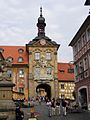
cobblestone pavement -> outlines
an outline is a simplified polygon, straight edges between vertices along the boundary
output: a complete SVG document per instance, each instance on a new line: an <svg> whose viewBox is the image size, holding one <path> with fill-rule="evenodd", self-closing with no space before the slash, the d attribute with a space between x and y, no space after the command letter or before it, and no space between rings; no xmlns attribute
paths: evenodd
<svg viewBox="0 0 90 120"><path fill-rule="evenodd" d="M90 111L84 111L80 113L67 113L66 117L65 115L64 117L62 113L61 114L56 116L48 117L48 110L46 105L44 104L42 104L40 105L35 106L35 110L40 113L40 116L38 120L90 120ZM30 116L30 108L24 108L25 116L24 120L28 120L28 119Z"/></svg>

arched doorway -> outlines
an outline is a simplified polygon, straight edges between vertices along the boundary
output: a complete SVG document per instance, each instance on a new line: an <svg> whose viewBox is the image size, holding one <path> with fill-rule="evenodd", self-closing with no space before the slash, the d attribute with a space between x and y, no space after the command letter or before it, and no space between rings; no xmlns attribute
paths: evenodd
<svg viewBox="0 0 90 120"><path fill-rule="evenodd" d="M79 94L80 94L79 98L79 102L80 102L82 108L87 109L88 108L87 105L87 89L85 88L83 88L79 90Z"/></svg>
<svg viewBox="0 0 90 120"><path fill-rule="evenodd" d="M51 98L51 86L47 84L40 84L36 87L36 91L39 96L43 96L45 97L48 96L46 97Z"/></svg>

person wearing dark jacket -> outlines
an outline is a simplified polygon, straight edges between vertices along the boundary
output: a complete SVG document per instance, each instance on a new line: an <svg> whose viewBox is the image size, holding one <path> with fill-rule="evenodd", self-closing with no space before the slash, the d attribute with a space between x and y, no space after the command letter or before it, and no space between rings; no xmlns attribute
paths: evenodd
<svg viewBox="0 0 90 120"><path fill-rule="evenodd" d="M55 115L55 100L53 98L51 101L51 107L52 115Z"/></svg>
<svg viewBox="0 0 90 120"><path fill-rule="evenodd" d="M56 115L60 115L60 100L58 98L56 101L56 109L55 112L56 110Z"/></svg>
<svg viewBox="0 0 90 120"><path fill-rule="evenodd" d="M67 101L66 103L65 99L63 99L62 102L63 113L66 117L66 111Z"/></svg>

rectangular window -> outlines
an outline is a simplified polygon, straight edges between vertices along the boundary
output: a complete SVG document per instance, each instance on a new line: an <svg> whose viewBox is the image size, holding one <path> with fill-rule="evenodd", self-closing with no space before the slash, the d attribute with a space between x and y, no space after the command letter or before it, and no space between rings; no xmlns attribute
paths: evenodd
<svg viewBox="0 0 90 120"><path fill-rule="evenodd" d="M87 37L88 37L87 39L89 42L90 38L90 27L87 31Z"/></svg>
<svg viewBox="0 0 90 120"><path fill-rule="evenodd" d="M19 91L20 93L24 93L24 88L19 87Z"/></svg>
<svg viewBox="0 0 90 120"><path fill-rule="evenodd" d="M52 53L48 52L46 54L46 60L51 60L51 54Z"/></svg>
<svg viewBox="0 0 90 120"><path fill-rule="evenodd" d="M85 57L84 60L84 69L85 71L88 67L88 64L87 57Z"/></svg>
<svg viewBox="0 0 90 120"><path fill-rule="evenodd" d="M61 84L61 89L64 89L64 84Z"/></svg>
<svg viewBox="0 0 90 120"><path fill-rule="evenodd" d="M24 77L24 71L25 70L21 69L19 71L19 77Z"/></svg>
<svg viewBox="0 0 90 120"><path fill-rule="evenodd" d="M47 75L51 75L52 73L52 69L53 68L49 67L47 69Z"/></svg>
<svg viewBox="0 0 90 120"><path fill-rule="evenodd" d="M40 68L38 67L36 67L34 71L34 75L35 77L39 77L40 75Z"/></svg>
<svg viewBox="0 0 90 120"><path fill-rule="evenodd" d="M90 67L90 52L88 55L89 65L89 69Z"/></svg>
<svg viewBox="0 0 90 120"><path fill-rule="evenodd" d="M82 47L86 44L85 33L82 37Z"/></svg>
<svg viewBox="0 0 90 120"><path fill-rule="evenodd" d="M35 60L39 60L40 58L40 54L41 53L37 52L35 54Z"/></svg>
<svg viewBox="0 0 90 120"><path fill-rule="evenodd" d="M68 69L68 73L74 73L74 69L73 68L69 68L71 69Z"/></svg>
<svg viewBox="0 0 90 120"><path fill-rule="evenodd" d="M12 77L12 70L8 69L7 71L7 75L10 77Z"/></svg>

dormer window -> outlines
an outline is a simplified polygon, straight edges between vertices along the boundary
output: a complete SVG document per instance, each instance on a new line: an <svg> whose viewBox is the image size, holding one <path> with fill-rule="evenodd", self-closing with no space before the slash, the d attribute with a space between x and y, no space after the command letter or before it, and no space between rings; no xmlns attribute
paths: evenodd
<svg viewBox="0 0 90 120"><path fill-rule="evenodd" d="M4 49L2 48L0 48L0 52L3 53L4 51Z"/></svg>
<svg viewBox="0 0 90 120"><path fill-rule="evenodd" d="M23 49L19 49L18 51L21 55L24 51Z"/></svg>
<svg viewBox="0 0 90 120"><path fill-rule="evenodd" d="M64 73L66 71L62 69L58 70L61 72L59 73Z"/></svg>
<svg viewBox="0 0 90 120"><path fill-rule="evenodd" d="M11 61L12 63L13 59L12 57L8 57L7 59L10 63Z"/></svg>
<svg viewBox="0 0 90 120"><path fill-rule="evenodd" d="M21 57L19 57L18 60L18 62L23 62L25 60Z"/></svg>

